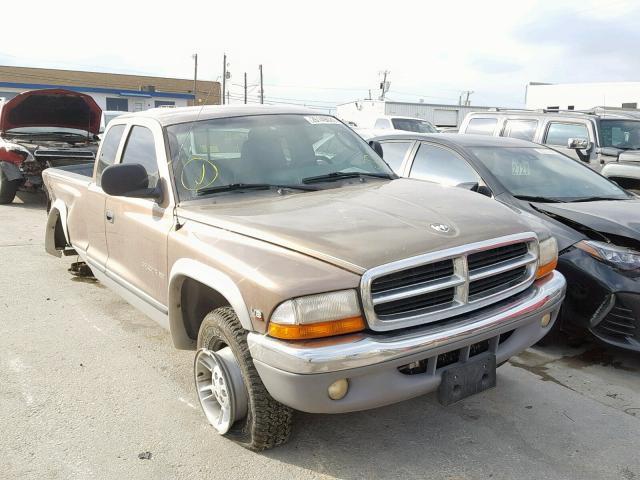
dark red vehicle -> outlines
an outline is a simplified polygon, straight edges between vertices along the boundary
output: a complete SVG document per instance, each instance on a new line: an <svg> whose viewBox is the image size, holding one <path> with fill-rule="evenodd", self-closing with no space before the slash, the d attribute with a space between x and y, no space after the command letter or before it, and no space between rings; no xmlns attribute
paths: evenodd
<svg viewBox="0 0 640 480"><path fill-rule="evenodd" d="M23 92L0 106L0 204L12 203L19 188L32 191L36 191L42 187L41 171L47 167L90 163L94 162L99 140L97 136L100 127L101 109L90 96L77 92L61 89L45 89Z"/></svg>

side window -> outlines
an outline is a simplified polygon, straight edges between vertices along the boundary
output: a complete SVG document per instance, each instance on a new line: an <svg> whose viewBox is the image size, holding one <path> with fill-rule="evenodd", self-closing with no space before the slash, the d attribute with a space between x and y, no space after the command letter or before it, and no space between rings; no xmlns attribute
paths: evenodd
<svg viewBox="0 0 640 480"><path fill-rule="evenodd" d="M471 134L489 135L493 135L495 128L497 124L497 118L472 118L469 122L466 129L464 133Z"/></svg>
<svg viewBox="0 0 640 480"><path fill-rule="evenodd" d="M140 126L134 126L131 130L124 149L121 163L140 164L144 166L149 176L149 188L154 188L158 182L158 169L154 138L152 133L148 128Z"/></svg>
<svg viewBox="0 0 640 480"><path fill-rule="evenodd" d="M399 170L406 155L413 142L381 142L383 153L383 157L386 162L396 173L400 173Z"/></svg>
<svg viewBox="0 0 640 480"><path fill-rule="evenodd" d="M384 118L380 118L376 120L374 127L376 129L387 129L391 128L391 124L389 120Z"/></svg>
<svg viewBox="0 0 640 480"><path fill-rule="evenodd" d="M546 144L567 147L568 138L578 138L589 139L589 134L586 125L582 124L576 124L551 122L548 128L545 141Z"/></svg>
<svg viewBox="0 0 640 480"><path fill-rule="evenodd" d="M117 151L119 145L124 131L125 125L116 125L109 129L101 143L100 155L97 161L96 172L96 183L99 187L101 183L101 177L102 173L107 166L113 165Z"/></svg>
<svg viewBox="0 0 640 480"><path fill-rule="evenodd" d="M502 136L520 139L524 140L533 141L538 124L538 120L520 120L508 119L505 123Z"/></svg>
<svg viewBox="0 0 640 480"><path fill-rule="evenodd" d="M413 163L410 174L411 178L426 180L453 186L469 182L478 182L480 179L474 169L463 159L451 150L433 145L427 144L421 144Z"/></svg>

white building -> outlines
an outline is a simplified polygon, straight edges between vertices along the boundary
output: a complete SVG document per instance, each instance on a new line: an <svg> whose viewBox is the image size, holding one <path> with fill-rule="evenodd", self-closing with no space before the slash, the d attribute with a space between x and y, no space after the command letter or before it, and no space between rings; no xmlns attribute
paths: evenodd
<svg viewBox="0 0 640 480"><path fill-rule="evenodd" d="M467 113L473 111L488 110L492 107L451 105L441 104L400 102L388 100L384 101L376 100L358 100L336 106L336 116L345 121L350 121L363 126L379 116L392 116L417 118L428 121L439 127L458 127Z"/></svg>
<svg viewBox="0 0 640 480"><path fill-rule="evenodd" d="M527 85L526 98L526 109L535 109L585 110L598 106L636 109L640 103L640 82L615 82L593 83L550 84L532 82Z"/></svg>

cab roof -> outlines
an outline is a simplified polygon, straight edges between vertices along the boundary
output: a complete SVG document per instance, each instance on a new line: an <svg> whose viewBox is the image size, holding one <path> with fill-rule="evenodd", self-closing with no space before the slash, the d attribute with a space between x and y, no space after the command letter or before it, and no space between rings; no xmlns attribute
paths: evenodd
<svg viewBox="0 0 640 480"><path fill-rule="evenodd" d="M131 113L126 113L118 117L118 119L139 118L146 118L155 119L163 126L214 119L246 116L263 115L295 114L304 115L328 115L317 111L300 107L264 105L207 105L203 106L170 108L155 108L139 112Z"/></svg>

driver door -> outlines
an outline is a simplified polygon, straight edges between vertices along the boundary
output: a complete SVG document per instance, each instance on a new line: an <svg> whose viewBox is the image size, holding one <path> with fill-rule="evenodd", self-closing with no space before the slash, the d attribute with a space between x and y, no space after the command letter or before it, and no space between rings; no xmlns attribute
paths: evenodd
<svg viewBox="0 0 640 480"><path fill-rule="evenodd" d="M154 187L160 182L164 197L160 203L153 199L109 196L106 201L105 212L107 248L108 247L107 274L120 284L157 309L166 311L167 297L167 238L174 222L171 198L172 194L168 185L162 183L159 165L162 161L166 170L167 163L161 128L157 125L132 125L126 134L126 140L120 159L120 163L136 163L144 166L149 176L149 188Z"/></svg>

